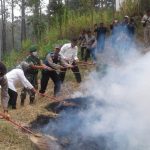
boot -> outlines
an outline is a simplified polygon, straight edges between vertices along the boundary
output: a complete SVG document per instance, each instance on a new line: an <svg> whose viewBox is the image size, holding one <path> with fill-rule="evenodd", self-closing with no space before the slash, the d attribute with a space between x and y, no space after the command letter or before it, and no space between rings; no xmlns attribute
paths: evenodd
<svg viewBox="0 0 150 150"><path fill-rule="evenodd" d="M30 104L33 104L34 102L35 97L33 96L31 96L30 99Z"/></svg>
<svg viewBox="0 0 150 150"><path fill-rule="evenodd" d="M24 106L24 100L26 99L21 99L21 106Z"/></svg>

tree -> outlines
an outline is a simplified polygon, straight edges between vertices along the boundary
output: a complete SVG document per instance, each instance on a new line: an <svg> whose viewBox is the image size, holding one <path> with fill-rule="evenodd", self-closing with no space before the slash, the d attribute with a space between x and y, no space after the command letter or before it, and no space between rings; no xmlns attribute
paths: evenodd
<svg viewBox="0 0 150 150"><path fill-rule="evenodd" d="M1 47L0 60L2 56L5 52L6 50L6 11L5 4L5 0L1 0L1 9L2 23L2 43Z"/></svg>
<svg viewBox="0 0 150 150"><path fill-rule="evenodd" d="M25 18L26 20L25 15L26 1L25 0L21 0L21 44L22 42L22 41L26 40L26 23Z"/></svg>
<svg viewBox="0 0 150 150"><path fill-rule="evenodd" d="M141 10L143 11L147 11L145 10L150 9L150 0L139 0L140 2Z"/></svg>
<svg viewBox="0 0 150 150"><path fill-rule="evenodd" d="M33 14L34 15L30 17L30 21L32 24L33 28L33 32L35 39L37 42L41 41L42 34L44 33L45 29L45 22L43 21L44 17L43 19L44 14L43 16L41 9L42 9L42 1L40 0L28 0L28 6L31 7Z"/></svg>
<svg viewBox="0 0 150 150"><path fill-rule="evenodd" d="M48 14L54 17L58 19L57 20L59 28L60 33L60 37L62 37L62 25L65 9L64 5L62 1L63 0L51 0L49 4L49 10L50 14Z"/></svg>

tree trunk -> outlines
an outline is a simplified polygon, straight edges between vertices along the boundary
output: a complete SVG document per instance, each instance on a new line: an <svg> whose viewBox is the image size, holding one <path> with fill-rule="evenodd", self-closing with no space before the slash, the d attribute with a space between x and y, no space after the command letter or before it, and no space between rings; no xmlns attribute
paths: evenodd
<svg viewBox="0 0 150 150"><path fill-rule="evenodd" d="M50 32L50 28L51 24L50 26L51 22L51 14L50 10L51 0L49 0L48 9L48 29Z"/></svg>
<svg viewBox="0 0 150 150"><path fill-rule="evenodd" d="M25 0L22 0L21 9L21 14L22 12L21 17L21 44L25 39L26 41L26 27L25 14Z"/></svg>
<svg viewBox="0 0 150 150"><path fill-rule="evenodd" d="M0 59L1 59L3 55L6 51L6 13L5 4L5 0L1 0L1 8L2 22L2 41L1 52L0 56L1 54Z"/></svg>
<svg viewBox="0 0 150 150"><path fill-rule="evenodd" d="M12 31L12 47L14 50L14 0L12 0L12 27L11 25Z"/></svg>
<svg viewBox="0 0 150 150"><path fill-rule="evenodd" d="M36 40L37 41L41 40L40 39L39 33L39 29L40 15L40 0L37 0L34 5L34 19L33 24L34 32Z"/></svg>

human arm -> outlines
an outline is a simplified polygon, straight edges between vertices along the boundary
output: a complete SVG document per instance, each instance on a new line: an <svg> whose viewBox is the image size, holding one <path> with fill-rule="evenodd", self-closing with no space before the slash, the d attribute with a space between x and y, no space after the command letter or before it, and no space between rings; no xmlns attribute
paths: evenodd
<svg viewBox="0 0 150 150"><path fill-rule="evenodd" d="M65 55L67 48L68 48L66 44L64 44L61 48L61 49L59 53L62 58L66 60L66 56Z"/></svg>
<svg viewBox="0 0 150 150"><path fill-rule="evenodd" d="M29 82L25 76L23 71L21 70L19 70L18 75L18 77L23 86L28 89L33 89L34 88L30 82Z"/></svg>
<svg viewBox="0 0 150 150"><path fill-rule="evenodd" d="M1 81L1 101L4 112L7 112L8 108L9 95L8 94L8 84L6 76L5 75Z"/></svg>
<svg viewBox="0 0 150 150"><path fill-rule="evenodd" d="M73 59L76 63L77 62L79 61L77 54L78 56L78 47L76 45L74 51L73 55Z"/></svg>
<svg viewBox="0 0 150 150"><path fill-rule="evenodd" d="M142 24L148 23L147 22L150 18L150 17L149 17L146 15L144 15L141 21Z"/></svg>
<svg viewBox="0 0 150 150"><path fill-rule="evenodd" d="M52 55L51 54L49 54L46 56L46 59L49 66L51 66L52 68L54 68L54 69L60 69L61 68L61 65L57 64L53 62ZM59 56L56 56L59 57ZM60 55L58 54L58 55Z"/></svg>

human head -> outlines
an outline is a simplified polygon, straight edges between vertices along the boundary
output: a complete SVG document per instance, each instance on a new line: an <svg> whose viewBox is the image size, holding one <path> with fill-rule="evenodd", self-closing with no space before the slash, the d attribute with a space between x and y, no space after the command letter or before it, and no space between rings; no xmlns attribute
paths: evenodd
<svg viewBox="0 0 150 150"><path fill-rule="evenodd" d="M113 24L116 25L120 22L116 19L114 19Z"/></svg>
<svg viewBox="0 0 150 150"><path fill-rule="evenodd" d="M58 53L60 52L61 46L59 45L55 45L54 49L55 53L59 54Z"/></svg>
<svg viewBox="0 0 150 150"><path fill-rule="evenodd" d="M99 26L96 24L94 24L94 28L97 28Z"/></svg>
<svg viewBox="0 0 150 150"><path fill-rule="evenodd" d="M20 66L20 67L24 72L28 70L30 67L30 63L29 65L26 61L22 61L19 66Z"/></svg>
<svg viewBox="0 0 150 150"><path fill-rule="evenodd" d="M1 62L0 63L0 77L3 77L7 72L6 66Z"/></svg>
<svg viewBox="0 0 150 150"><path fill-rule="evenodd" d="M71 42L72 47L75 47L77 45L78 41L78 39L77 38L73 38L72 37Z"/></svg>
<svg viewBox="0 0 150 150"><path fill-rule="evenodd" d="M130 18L130 23L134 23L134 18L132 18L134 17Z"/></svg>
<svg viewBox="0 0 150 150"><path fill-rule="evenodd" d="M127 16L124 16L124 20L127 24L129 21L129 16L125 15Z"/></svg>
<svg viewBox="0 0 150 150"><path fill-rule="evenodd" d="M30 47L29 51L31 55L36 56L37 56L37 46L34 45Z"/></svg>
<svg viewBox="0 0 150 150"><path fill-rule="evenodd" d="M100 24L100 27L103 27L104 25L104 23L102 21Z"/></svg>
<svg viewBox="0 0 150 150"><path fill-rule="evenodd" d="M87 33L88 36L91 36L92 33L91 30L88 30Z"/></svg>
<svg viewBox="0 0 150 150"><path fill-rule="evenodd" d="M149 8L146 12L149 17L150 15L150 10Z"/></svg>
<svg viewBox="0 0 150 150"><path fill-rule="evenodd" d="M86 32L86 30L84 29L82 29L81 34L85 34Z"/></svg>

